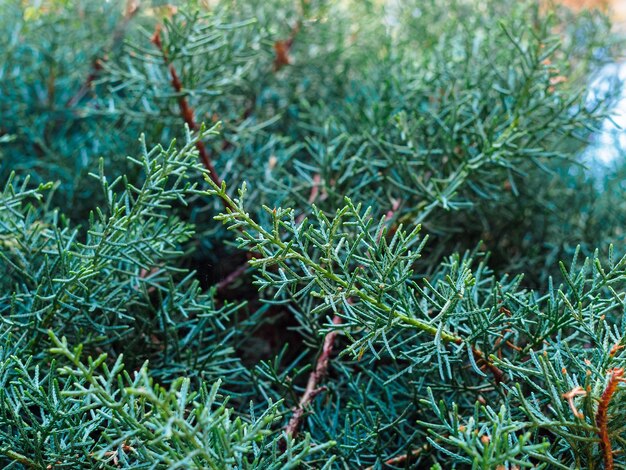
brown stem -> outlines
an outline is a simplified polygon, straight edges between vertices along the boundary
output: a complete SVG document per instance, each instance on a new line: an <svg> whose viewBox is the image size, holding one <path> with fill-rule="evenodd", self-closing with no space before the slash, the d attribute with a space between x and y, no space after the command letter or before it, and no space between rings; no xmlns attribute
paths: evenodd
<svg viewBox="0 0 626 470"><path fill-rule="evenodd" d="M74 107L89 91L93 82L97 77L101 69L103 68L102 63L107 60L106 56L103 58L97 58L93 60L91 67L90 72L84 82L80 89L68 100L65 105L67 108Z"/></svg>
<svg viewBox="0 0 626 470"><path fill-rule="evenodd" d="M492 375L494 379L496 385L498 385L504 381L505 375L503 371L496 366L479 350L472 345L472 354L474 358L477 363L482 362Z"/></svg>
<svg viewBox="0 0 626 470"><path fill-rule="evenodd" d="M289 37L283 40L279 40L274 43L275 56L273 64L274 73L278 71L284 66L292 64L289 55L289 53L296 37L300 30L301 26L301 20L299 20L291 29Z"/></svg>
<svg viewBox="0 0 626 470"><path fill-rule="evenodd" d="M199 126L195 120L194 111L184 94L184 88L181 80L163 45L161 38L161 25L158 24L150 41L160 50L164 61L168 68L171 79L170 82L173 88L179 95L177 101L179 106L180 114L190 130L197 130ZM204 166L209 172L209 176L216 185L221 186L222 182L215 168L210 154L204 143L199 139L195 145ZM217 290L221 291L241 276L245 271L247 267L247 262L233 271L217 285Z"/></svg>
<svg viewBox="0 0 626 470"><path fill-rule="evenodd" d="M565 393L561 396L566 399L571 410L574 416L580 419L584 419L584 414L578 410L574 401L576 397L583 397L587 395L587 392L581 386L577 386Z"/></svg>
<svg viewBox="0 0 626 470"><path fill-rule="evenodd" d="M221 281L217 284L216 288L218 292L222 291L244 274L249 266L247 261L245 263L237 268L229 274Z"/></svg>
<svg viewBox="0 0 626 470"><path fill-rule="evenodd" d="M165 63L168 67L171 79L170 83L175 91L179 94L178 103L181 115L184 121L188 126L190 130L197 130L198 126L195 120L194 111L183 92L183 85L174 66L170 61L167 52L163 46L161 39L161 26L157 25L151 41L161 52ZM202 141L198 140L196 143L196 147L199 153L202 163L209 172L210 179L218 185L221 185L221 180L216 171L212 162L211 155Z"/></svg>
<svg viewBox="0 0 626 470"><path fill-rule="evenodd" d="M431 447L427 443L425 445L419 448L415 449L409 453L405 454L386 460L383 465L383 469L389 466L397 466L401 465L410 460L416 457L421 453ZM367 470L373 470L375 466L370 466L364 469Z"/></svg>
<svg viewBox="0 0 626 470"><path fill-rule="evenodd" d="M195 120L194 111L184 94L184 88L182 82L174 65L171 61L166 50L163 45L161 37L161 25L158 24L150 41L158 48L162 55L164 62L167 66L171 78L170 82L173 88L179 95L177 100L181 116L190 130L197 130L199 126ZM216 185L221 186L222 182L213 164L211 156L203 141L198 140L195 145L203 165L209 172L209 176ZM245 271L247 267L247 262L233 271L217 285L217 292L221 291L241 276Z"/></svg>
<svg viewBox="0 0 626 470"><path fill-rule="evenodd" d="M608 408L613 395L616 392L619 382L623 381L624 368L614 368L609 373L610 375L608 383L601 397L596 414L596 424L598 428L597 433L600 439L600 445L604 459L604 466L605 470L613 470L614 466L613 455L611 443L608 430Z"/></svg>
<svg viewBox="0 0 626 470"><path fill-rule="evenodd" d="M302 396L288 424L285 429L286 433L292 437L296 437L303 416L305 411L305 407L311 402L316 395L326 389L318 386L322 378L326 375L335 340L337 335L337 331L331 331L325 335L322 351L316 362L316 366L310 375L308 379L304 394ZM333 324L337 325L342 323L341 317L335 315L332 320Z"/></svg>

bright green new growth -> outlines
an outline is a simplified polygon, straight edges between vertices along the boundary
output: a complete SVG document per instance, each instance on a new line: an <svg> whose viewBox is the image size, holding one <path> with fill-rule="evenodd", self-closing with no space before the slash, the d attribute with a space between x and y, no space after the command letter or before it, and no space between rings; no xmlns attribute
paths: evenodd
<svg viewBox="0 0 626 470"><path fill-rule="evenodd" d="M152 2L47 1L40 3L0 0L0 179L0 461L3 468L195 468L234 469L333 468L619 468L626 465L622 374L626 364L623 164L619 161L599 175L583 167L582 153L619 91L615 85L592 97L587 87L602 65L613 60L618 41L603 14L493 1L307 1L183 2L175 9Z"/></svg>

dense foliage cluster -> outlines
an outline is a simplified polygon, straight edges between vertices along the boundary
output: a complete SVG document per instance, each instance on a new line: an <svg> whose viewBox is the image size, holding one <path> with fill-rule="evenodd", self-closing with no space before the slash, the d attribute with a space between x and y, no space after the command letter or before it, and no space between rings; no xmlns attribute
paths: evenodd
<svg viewBox="0 0 626 470"><path fill-rule="evenodd" d="M618 43L603 13L572 11L531 1L409 0L400 2L301 0L191 1L173 5L156 1L0 0L0 463L3 468L209 468L218 469L353 468L614 468L626 466L626 376L626 288L624 164L590 172L581 156L620 91L613 84L591 95L589 85L602 65L614 59Z"/></svg>

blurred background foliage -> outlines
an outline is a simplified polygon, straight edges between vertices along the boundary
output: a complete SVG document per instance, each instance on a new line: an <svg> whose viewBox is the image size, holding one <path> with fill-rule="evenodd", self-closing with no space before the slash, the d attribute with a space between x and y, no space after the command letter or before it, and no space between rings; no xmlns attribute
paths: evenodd
<svg viewBox="0 0 626 470"><path fill-rule="evenodd" d="M124 155L137 148L137 136L143 132L150 143L167 143L185 129L170 76L159 50L149 41L156 25L165 19L163 40L184 87L183 92L198 122L222 122L222 139L210 143L217 172L234 187L246 179L259 205L290 206L306 214L313 192L317 206L332 212L346 196L373 206L383 214L397 206L394 217L405 223L424 222L428 232L441 238L436 245L441 253L470 248L482 240L501 269L527 273L530 283L545 281L546 270L578 243L595 247L595 240L621 240L618 215L610 195L621 193L619 161L602 175L600 184L579 166L577 154L609 111L619 85L615 82L601 97L589 98L584 90L602 65L614 60L618 45L608 35L608 21L592 11L575 15L564 9L543 11L528 2L509 7L500 2L411 3L349 2L199 2L179 9L171 4L64 2L23 3L6 1L3 10L1 103L3 143L2 175L30 173L33 182L60 181L56 196L71 217L85 218L100 195L86 176L100 156L114 175L130 170ZM194 204L187 216L201 234L193 240L195 264L219 265L224 244L206 204ZM284 57L291 63L276 70L276 45L293 40ZM215 282L223 272L207 274Z"/></svg>

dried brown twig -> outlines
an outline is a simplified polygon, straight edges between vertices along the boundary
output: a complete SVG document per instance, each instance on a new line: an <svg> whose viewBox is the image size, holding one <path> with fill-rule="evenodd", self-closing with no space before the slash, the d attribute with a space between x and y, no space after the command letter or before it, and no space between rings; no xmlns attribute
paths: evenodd
<svg viewBox="0 0 626 470"><path fill-rule="evenodd" d="M301 22L299 19L291 29L289 37L283 40L279 40L274 43L275 56L273 64L273 69L275 73L285 66L291 64L292 62L289 54L295 40L301 28Z"/></svg>
<svg viewBox="0 0 626 470"><path fill-rule="evenodd" d="M598 428L598 435L600 439L600 446L603 454L605 470L614 470L613 452L608 430L608 408L612 398L617 389L618 383L626 381L623 376L624 372L624 368L614 368L609 373L610 377L607 385L601 397L596 414L596 424Z"/></svg>
<svg viewBox="0 0 626 470"><path fill-rule="evenodd" d="M285 429L286 433L292 437L296 436L303 416L306 408L316 395L327 389L324 387L319 387L321 380L327 373L330 357L333 351L334 344L338 331L332 331L326 334L321 352L316 362L315 368L309 376L305 390L288 424ZM335 315L332 320L333 324L338 325L342 323L341 317Z"/></svg>
<svg viewBox="0 0 626 470"><path fill-rule="evenodd" d="M411 460L430 448L430 444L426 444L412 451L412 452L395 457L389 459L384 462L383 468L390 466L399 466L410 460ZM375 466L370 466L364 469L367 470L373 470Z"/></svg>

